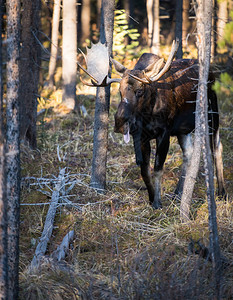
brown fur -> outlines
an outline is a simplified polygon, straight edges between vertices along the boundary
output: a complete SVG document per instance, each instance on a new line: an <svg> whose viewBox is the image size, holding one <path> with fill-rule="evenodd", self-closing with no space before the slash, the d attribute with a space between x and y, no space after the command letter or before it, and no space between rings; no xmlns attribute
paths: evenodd
<svg viewBox="0 0 233 300"><path fill-rule="evenodd" d="M160 183L161 173L169 146L169 138L174 135L178 137L184 156L186 163L190 158L190 154L186 149L189 144L188 134L195 129L195 105L198 83L198 65L196 60L186 60L182 59L172 62L170 69L157 81L146 84L139 81L131 77L131 74L139 78L144 79L154 75L150 73L155 69L157 62L161 59L156 55L146 53L142 55L133 70L124 69L123 76L120 85L121 96L122 100L119 105L115 117L115 132L126 134L128 129L133 138L137 164L141 166L141 173L148 190L150 202L155 209L161 206ZM209 110L215 112L209 114L210 130L213 134L212 147L217 158L221 156L215 153L220 153L217 147L219 120L217 101L216 95L211 88L214 78L213 74L210 71L208 91ZM149 170L150 148L150 140L156 139L157 146L154 169L156 182L154 187ZM225 195L222 171L220 167L221 163L218 163L218 177L219 193ZM182 193L184 179L181 178L176 191L177 195ZM184 178L187 166L187 163L184 164L182 177Z"/></svg>

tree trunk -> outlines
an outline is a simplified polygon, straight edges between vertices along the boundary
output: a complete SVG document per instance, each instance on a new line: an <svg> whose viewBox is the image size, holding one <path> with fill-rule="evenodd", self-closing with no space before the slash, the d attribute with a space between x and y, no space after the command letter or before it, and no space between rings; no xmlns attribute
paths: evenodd
<svg viewBox="0 0 233 300"><path fill-rule="evenodd" d="M221 272L220 249L218 235L217 221L216 214L216 207L214 191L214 173L211 149L210 146L209 132L208 117L208 99L207 90L209 67L210 63L211 43L211 27L213 6L212 1L207 1L198 0L197 21L197 31L200 37L201 36L203 41L199 45L198 50L200 67L199 76L199 85L201 85L202 83L204 95L202 100L204 104L204 118L203 122L204 126L203 153L204 162L205 170L205 175L207 190L207 197L209 214L210 248L212 258L213 270L215 281L215 285L216 299L220 299L220 286Z"/></svg>
<svg viewBox="0 0 233 300"><path fill-rule="evenodd" d="M60 8L61 0L55 0L54 3L53 13L52 30L51 49L51 54L49 64L49 75L48 73L49 79L49 88L53 88L55 85L54 76L55 74L56 64L58 53L58 42L59 30L60 12Z"/></svg>
<svg viewBox="0 0 233 300"><path fill-rule="evenodd" d="M224 32L225 26L228 21L228 14L227 5L228 1L227 0L223 0L219 3L218 4L218 13L217 30L217 39L218 41L222 39L224 35Z"/></svg>
<svg viewBox="0 0 233 300"><path fill-rule="evenodd" d="M147 3L147 11L148 27L148 45L150 48L151 49L152 42L153 28L153 0L147 0L146 5Z"/></svg>
<svg viewBox="0 0 233 300"><path fill-rule="evenodd" d="M126 13L127 19L129 26L129 28L132 28L134 25L135 20L134 19L134 1L132 0L128 0L130 1L124 1L124 8Z"/></svg>
<svg viewBox="0 0 233 300"><path fill-rule="evenodd" d="M8 261L7 252L7 202L6 195L5 190L6 192L6 182L5 159L5 141L4 137L2 124L0 124L1 128L0 129L0 299L7 299L8 285L8 270L7 259ZM0 122L2 119L2 112L0 115Z"/></svg>
<svg viewBox="0 0 233 300"><path fill-rule="evenodd" d="M97 22L97 28L100 29L101 19L101 3L102 1L101 0L97 0L97 19L96 24Z"/></svg>
<svg viewBox="0 0 233 300"><path fill-rule="evenodd" d="M188 35L189 31L189 23L190 25L189 18L189 2L191 1L187 0L183 0L183 7L182 20L183 18L182 23L182 41L185 41Z"/></svg>
<svg viewBox="0 0 233 300"><path fill-rule="evenodd" d="M90 39L90 29L91 11L91 7L90 0L82 0L81 13L81 44L86 43L84 42L88 39Z"/></svg>
<svg viewBox="0 0 233 300"><path fill-rule="evenodd" d="M8 287L8 275L7 258L8 260L7 253L7 209L6 188L6 181L5 158L5 135L3 129L3 78L2 65L3 67L2 60L2 22L0 22L0 299L7 299ZM3 9L4 9L2 0L0 0L0 20L4 19L3 18Z"/></svg>
<svg viewBox="0 0 233 300"><path fill-rule="evenodd" d="M190 165L187 170L187 172L184 184L183 192L181 200L181 205L180 212L181 220L184 221L189 220L189 213L191 200L196 179L199 168L201 153L201 146L203 142L204 132L205 134L205 128L203 123L204 121L204 93L203 89L204 89L203 83L199 78L199 83L198 88L196 105L195 122L195 132L194 145L193 152L191 160ZM199 55L199 77L202 71L207 71L207 77L208 79L209 65L205 66ZM201 42L198 40L202 38L199 34L197 37L197 41L199 47L201 46ZM204 35L202 43L205 37ZM200 22L200 19L197 20ZM207 54L210 55L210 53Z"/></svg>
<svg viewBox="0 0 233 300"><path fill-rule="evenodd" d="M109 116L110 94L110 85L105 88L101 87L97 88L96 100L95 113L94 132L93 151L92 170L91 179L90 185L102 192L106 187L106 169L107 159L108 137L108 124ZM114 15L114 8L115 0L102 0L101 15L101 22L100 39L102 43L106 42L108 47L109 55L110 56L112 52L113 35Z"/></svg>
<svg viewBox="0 0 233 300"><path fill-rule="evenodd" d="M6 133L6 157L7 189L6 189L8 204L8 270L9 288L8 299L18 299L18 275L19 253L19 225L20 193L20 153L19 140L20 136L19 125L19 59L20 25L20 0L6 0L7 18L7 37L8 41L7 46L7 94L6 117L7 126Z"/></svg>
<svg viewBox="0 0 233 300"><path fill-rule="evenodd" d="M135 23L134 17L134 13L135 7L134 9L135 2L132 0L128 0L130 1L125 1L124 3L125 7L125 11L127 15L129 26L131 28L133 27Z"/></svg>
<svg viewBox="0 0 233 300"><path fill-rule="evenodd" d="M150 48L150 51L155 54L159 54L160 44L160 31L159 12L159 0L147 0L147 6L148 26L148 44Z"/></svg>
<svg viewBox="0 0 233 300"><path fill-rule="evenodd" d="M211 51L211 37L212 13L213 7L212 1L206 0L197 0L198 9L197 10L197 36L199 67L199 78L196 108L196 122L198 121L195 128L195 141L199 136L200 145L195 145L193 152L192 160L186 176L184 189L185 193L183 195L181 201L181 217L184 221L188 217L190 201L192 195L193 187L187 187L191 179L193 184L197 174L198 167L195 168L195 172L191 169L195 166L194 159L198 152L198 156L200 161L200 149L203 144L203 153L205 168L207 192L207 196L209 213L210 246L214 271L216 294L215 292L216 299L220 299L220 286L221 272L220 250L218 238L218 233L216 215L216 207L214 195L214 175L211 150L210 149L208 118L208 97L207 93L208 79ZM199 167L199 161L197 161L198 165ZM187 192L188 189L189 195Z"/></svg>
<svg viewBox="0 0 233 300"><path fill-rule="evenodd" d="M217 220L216 213L216 207L214 191L214 173L212 155L210 145L209 136L208 119L208 115L207 111L208 109L206 106L205 123L205 141L203 149L203 154L205 170L205 174L207 190L207 196L209 215L209 228L210 234L209 238L210 250L212 258L213 270L215 282L216 295L216 299L221 299L220 296L221 269L221 257L219 241L218 232ZM207 103L206 104L207 107Z"/></svg>
<svg viewBox="0 0 233 300"><path fill-rule="evenodd" d="M62 67L63 89L63 104L70 109L77 109L76 87L77 77L77 62L76 64L77 58L77 17L76 0L63 0L63 30L62 37L63 41L62 50Z"/></svg>
<svg viewBox="0 0 233 300"><path fill-rule="evenodd" d="M213 0L214 8L212 11L212 26L211 43L211 62L213 62L217 52L217 0Z"/></svg>
<svg viewBox="0 0 233 300"><path fill-rule="evenodd" d="M178 52L177 50L176 57L177 59L181 59L183 55L182 46L182 14L183 4L183 0L177 0L176 3L176 19L175 34L176 38L178 38L180 42L179 45Z"/></svg>
<svg viewBox="0 0 233 300"><path fill-rule="evenodd" d="M152 48L152 53L157 54L159 54L160 50L160 28L159 11L159 0L154 0L154 14L153 31Z"/></svg>
<svg viewBox="0 0 233 300"><path fill-rule="evenodd" d="M41 47L38 42L39 37L40 19L40 8L41 4L40 0L22 0L22 26L21 41L22 45L20 55L20 124L21 122L20 131L21 139L25 140L34 150L37 146L36 135L37 106L38 89L41 55L40 51Z"/></svg>
<svg viewBox="0 0 233 300"><path fill-rule="evenodd" d="M190 164L188 168L187 169L187 173L185 179L183 191L181 199L180 212L181 221L185 222L189 220L189 218L190 206L193 192L195 183L199 168L201 152L201 145L203 141L202 142L203 130L201 120L202 107L202 103L199 101L196 102L195 126L195 132L193 152ZM200 99L201 90L199 88L197 95L197 99ZM203 120L203 115L202 118Z"/></svg>

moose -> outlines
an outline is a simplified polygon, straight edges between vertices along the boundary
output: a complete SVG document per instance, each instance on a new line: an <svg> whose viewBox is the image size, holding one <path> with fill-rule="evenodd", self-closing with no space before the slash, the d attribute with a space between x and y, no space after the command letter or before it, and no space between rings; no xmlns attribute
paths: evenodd
<svg viewBox="0 0 233 300"><path fill-rule="evenodd" d="M105 86L115 81L120 83L120 91L121 99L115 117L115 132L123 134L125 142L129 142L131 134L132 135L137 165L141 167L141 175L147 188L149 196L149 201L153 208L157 209L162 206L161 199L161 180L163 168L167 156L171 136L176 136L183 153L183 162L181 168L181 175L175 190L175 195L181 197L185 179L186 171L192 155L193 147L191 134L195 128L195 110L197 91L199 72L198 61L193 59L181 59L173 60L179 45L178 41L174 41L172 47L171 51L166 63L159 56L149 53L143 53L132 70L128 69L114 59L108 58L106 47L104 45L94 45L89 51L88 55L85 59L89 68L85 69L78 63L81 68L91 77L91 83L84 82L81 78L83 83L92 86ZM225 196L223 173L222 154L222 147L219 136L219 119L217 99L215 92L211 89L214 81L214 75L210 70L208 84L208 115L210 142L216 168L216 172L218 187L218 196ZM92 56L95 50L100 46L105 50L103 56L106 62L112 62L117 72L121 74L121 78L112 79L97 67L93 68ZM154 185L153 183L150 168L150 160L151 148L150 141L156 139L156 150L154 168Z"/></svg>

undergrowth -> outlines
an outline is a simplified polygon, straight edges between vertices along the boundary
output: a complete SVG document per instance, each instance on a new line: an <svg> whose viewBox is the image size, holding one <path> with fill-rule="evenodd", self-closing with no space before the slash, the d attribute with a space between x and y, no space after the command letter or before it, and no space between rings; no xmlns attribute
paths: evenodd
<svg viewBox="0 0 233 300"><path fill-rule="evenodd" d="M212 262L189 251L190 241L199 241L207 247L209 242L208 211L205 196L204 177L200 171L195 190L192 205L192 217L189 223L181 224L179 218L179 202L171 197L178 179L181 154L177 141L173 138L164 170L162 198L163 206L161 210L153 210L148 203L148 196L141 178L139 169L135 163L135 158L132 144L124 144L121 135L113 133L113 116L118 98L114 90L110 115L107 180L107 192L101 195L89 187L91 167L94 112L94 96L80 87L78 99L88 111L86 116L65 112L55 96L53 101L41 103L40 109L44 108L45 112L38 122L38 151L33 151L22 145L22 171L20 258L20 299L199 299L213 299L215 286L212 274ZM225 202L217 199L217 211L220 245L224 263L222 274L221 289L222 299L232 299L233 291L232 241L233 227L232 214L233 210L232 201L233 190L232 183L232 115L226 107L232 104L230 99L228 105L220 101L220 108L223 108L221 118L221 135L224 148L223 156L226 185L229 197ZM36 273L31 274L28 269L42 231L55 179L58 175L60 169L65 167L68 175L76 179L76 183L58 207L53 234L45 259ZM75 229L75 238L70 247L70 252L61 264L48 257L54 251L65 235L71 229ZM152 151L155 153L155 144Z"/></svg>

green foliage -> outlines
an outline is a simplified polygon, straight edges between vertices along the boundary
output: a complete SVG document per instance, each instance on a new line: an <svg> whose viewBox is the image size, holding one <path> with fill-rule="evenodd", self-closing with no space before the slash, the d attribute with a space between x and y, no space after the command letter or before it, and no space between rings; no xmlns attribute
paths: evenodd
<svg viewBox="0 0 233 300"><path fill-rule="evenodd" d="M233 94L233 79L227 72L221 74L219 80L216 81L213 88L214 88L215 92L220 93L222 92L223 93L229 96L232 92Z"/></svg>
<svg viewBox="0 0 233 300"><path fill-rule="evenodd" d="M223 94L231 98L233 98L231 96L233 93L233 79L230 74L226 73L221 73L220 76L219 80L216 81L214 85L214 90L219 94ZM233 11L231 11L230 14L232 21L226 24L225 26L223 39L218 42L219 49L223 49L227 47L228 52L228 56L229 55L233 54Z"/></svg>
<svg viewBox="0 0 233 300"><path fill-rule="evenodd" d="M134 55L135 48L139 45L138 38L140 35L137 29L129 28L129 27L125 10L115 10L114 24L113 43L113 51L116 56L121 58L125 57L126 53L130 56ZM130 39L131 40L130 44L126 44L126 39Z"/></svg>

